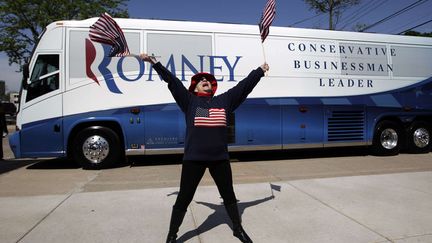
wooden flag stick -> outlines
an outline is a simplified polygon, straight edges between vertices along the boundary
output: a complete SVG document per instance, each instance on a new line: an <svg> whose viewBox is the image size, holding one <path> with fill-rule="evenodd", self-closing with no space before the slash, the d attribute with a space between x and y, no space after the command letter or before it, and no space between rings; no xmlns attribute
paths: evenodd
<svg viewBox="0 0 432 243"><path fill-rule="evenodd" d="M264 44L265 43L261 42L262 46L262 50L264 59L264 63L267 63L266 59L266 55L265 51ZM268 76L268 72L269 72L270 71L265 72L265 76Z"/></svg>
<svg viewBox="0 0 432 243"><path fill-rule="evenodd" d="M140 55L136 54L129 54L124 56L129 57L138 57L139 59ZM157 58L161 58L161 56L158 56L152 55L149 57Z"/></svg>

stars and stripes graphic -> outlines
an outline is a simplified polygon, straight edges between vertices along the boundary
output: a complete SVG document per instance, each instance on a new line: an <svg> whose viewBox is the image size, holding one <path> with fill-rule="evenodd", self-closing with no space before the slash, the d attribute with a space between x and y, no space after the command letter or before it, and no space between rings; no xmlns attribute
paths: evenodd
<svg viewBox="0 0 432 243"><path fill-rule="evenodd" d="M262 14L261 19L259 25L260 33L262 42L264 42L269 33L269 29L275 17L276 13L275 8L275 4L276 6L275 0L268 0Z"/></svg>
<svg viewBox="0 0 432 243"><path fill-rule="evenodd" d="M194 120L194 125L200 127L217 127L226 126L226 114L225 109L221 108L212 108L208 109L200 107L197 107Z"/></svg>
<svg viewBox="0 0 432 243"><path fill-rule="evenodd" d="M109 56L112 57L116 56L119 57L125 56L130 54L128 46L122 30L115 21L108 13L104 13L91 27L90 25L90 31L89 35L91 40L95 42L106 44L110 45L113 48L111 48Z"/></svg>

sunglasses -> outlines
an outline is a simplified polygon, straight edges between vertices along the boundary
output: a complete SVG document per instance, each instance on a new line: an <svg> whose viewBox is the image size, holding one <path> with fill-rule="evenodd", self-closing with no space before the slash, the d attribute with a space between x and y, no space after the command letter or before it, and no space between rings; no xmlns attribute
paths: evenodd
<svg viewBox="0 0 432 243"><path fill-rule="evenodd" d="M200 77L202 78L198 79L198 82L206 80L205 81L211 82L204 77Z"/></svg>

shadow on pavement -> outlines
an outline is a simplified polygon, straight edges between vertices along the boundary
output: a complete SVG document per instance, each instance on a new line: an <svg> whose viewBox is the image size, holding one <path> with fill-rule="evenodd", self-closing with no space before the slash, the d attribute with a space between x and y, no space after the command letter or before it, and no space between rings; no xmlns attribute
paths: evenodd
<svg viewBox="0 0 432 243"><path fill-rule="evenodd" d="M76 169L81 168L77 163L71 160L66 159L62 158L54 158L56 159L51 159L39 160L38 162L31 165L27 167L27 169L36 170L40 170L59 169Z"/></svg>
<svg viewBox="0 0 432 243"><path fill-rule="evenodd" d="M20 168L25 167L36 162L37 161L32 159L28 160L18 160L13 159L9 160L4 160L0 161L0 174L3 174Z"/></svg>
<svg viewBox="0 0 432 243"><path fill-rule="evenodd" d="M344 147L342 148L328 148L308 149L286 150L263 151L247 152L237 152L231 154L231 160L237 160L242 162L253 161L280 160L308 159L321 158L337 157L360 156L364 156L369 155L369 151L367 147Z"/></svg>
<svg viewBox="0 0 432 243"><path fill-rule="evenodd" d="M140 166L149 166L164 165L168 165L181 164L182 160L183 154L175 154L171 155L154 155L138 156L134 156L128 157L128 161L131 167Z"/></svg>
<svg viewBox="0 0 432 243"><path fill-rule="evenodd" d="M361 156L369 155L369 150L365 147L343 147L345 148L310 149L288 150L255 151L239 152L231 152L230 155L231 161L236 162L248 162L255 161L278 160L303 159L323 158L334 157ZM131 166L147 166L158 165L181 164L183 154L176 154L174 155L158 155L136 156L128 157Z"/></svg>
<svg viewBox="0 0 432 243"><path fill-rule="evenodd" d="M214 204L206 202L194 201L198 204L209 208L213 210L213 213L208 216L196 229L188 231L178 238L177 242L185 242L195 237L200 234L202 234L220 225L224 224L228 224L232 230L232 224L227 214L223 203L219 204ZM270 200L275 199L275 197L272 192L272 195L264 198L251 201L247 202L238 202L238 207L240 216L242 216L245 210L252 207L266 202ZM247 225L246 227L245 227L247 232Z"/></svg>

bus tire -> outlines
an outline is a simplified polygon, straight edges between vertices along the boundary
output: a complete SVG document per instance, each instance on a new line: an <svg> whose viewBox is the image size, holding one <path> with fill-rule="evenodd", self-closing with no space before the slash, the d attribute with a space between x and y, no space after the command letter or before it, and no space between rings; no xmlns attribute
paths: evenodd
<svg viewBox="0 0 432 243"><path fill-rule="evenodd" d="M402 131L401 127L398 123L391 121L382 121L377 124L375 131L373 140L372 147L373 154L380 156L389 156L396 155L400 152L402 137Z"/></svg>
<svg viewBox="0 0 432 243"><path fill-rule="evenodd" d="M413 153L428 153L431 149L432 145L431 140L431 129L429 125L425 122L419 121L414 121L409 127L407 131L407 144L408 152Z"/></svg>
<svg viewBox="0 0 432 243"><path fill-rule="evenodd" d="M117 162L121 161L121 143L117 134L112 130L110 128L98 126L92 126L94 127L89 127L82 130L78 133L73 141L73 159L77 162L85 169L101 169L111 167Z"/></svg>

